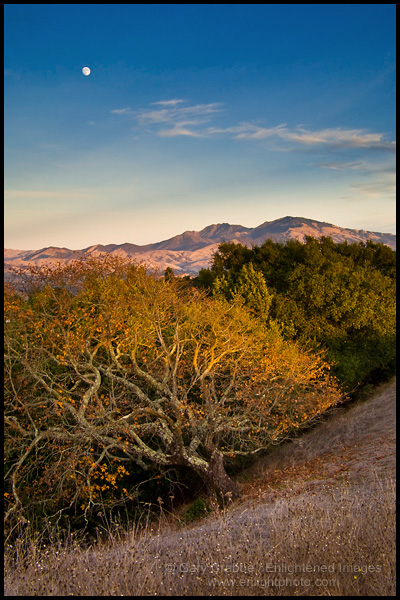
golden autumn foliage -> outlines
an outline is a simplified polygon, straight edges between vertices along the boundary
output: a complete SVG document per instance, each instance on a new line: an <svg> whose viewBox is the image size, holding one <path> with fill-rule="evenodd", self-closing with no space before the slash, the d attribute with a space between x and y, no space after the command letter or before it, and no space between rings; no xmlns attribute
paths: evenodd
<svg viewBox="0 0 400 600"><path fill-rule="evenodd" d="M86 514L99 506L112 506L133 498L131 468L186 466L201 476L209 491L221 497L237 497L241 491L225 472L224 457L253 454L291 434L338 401L340 392L321 356L305 352L296 345L283 340L278 331L262 325L240 304L229 304L221 299L209 298L174 279L166 280L146 272L144 266L109 257L45 270L35 269L25 272L25 296L10 288L5 293L5 448L7 518L31 510L36 504L46 516L66 508Z"/></svg>

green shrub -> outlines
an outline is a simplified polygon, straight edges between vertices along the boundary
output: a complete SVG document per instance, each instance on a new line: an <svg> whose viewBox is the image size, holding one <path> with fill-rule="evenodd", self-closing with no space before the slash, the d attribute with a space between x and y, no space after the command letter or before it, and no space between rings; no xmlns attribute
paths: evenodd
<svg viewBox="0 0 400 600"><path fill-rule="evenodd" d="M185 512L182 517L182 521L186 524L200 519L205 517L211 512L211 508L207 500L203 497L198 497Z"/></svg>

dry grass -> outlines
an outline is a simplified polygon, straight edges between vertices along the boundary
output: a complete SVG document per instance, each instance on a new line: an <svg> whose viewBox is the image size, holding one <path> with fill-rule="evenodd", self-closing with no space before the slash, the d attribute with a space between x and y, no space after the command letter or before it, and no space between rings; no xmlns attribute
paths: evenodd
<svg viewBox="0 0 400 600"><path fill-rule="evenodd" d="M145 527L127 533L110 531L109 540L87 547L71 536L64 544L56 542L45 548L25 527L13 547L5 547L5 596L131 596L154 595L177 596L377 596L395 596L395 489L392 459L385 462L392 449L393 391L391 386L374 398L340 413L293 444L278 450L272 457L261 460L249 473L249 481L241 483L246 495L228 510L213 515L192 526L178 527L166 514L157 525L148 521ZM284 466L283 475L278 477L279 468ZM365 468L365 478L360 470L360 463Z"/></svg>

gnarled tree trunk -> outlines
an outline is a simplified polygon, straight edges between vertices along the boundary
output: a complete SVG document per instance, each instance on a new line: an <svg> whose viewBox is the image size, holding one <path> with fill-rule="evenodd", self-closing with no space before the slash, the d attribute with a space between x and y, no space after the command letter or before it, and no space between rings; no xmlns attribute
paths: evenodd
<svg viewBox="0 0 400 600"><path fill-rule="evenodd" d="M227 504L231 501L240 497L241 493L240 489L236 482L231 479L226 472L223 462L223 456L218 450L214 450L210 459L207 463L204 459L196 460L195 464L190 460L190 465L201 477L205 484L209 495L217 499L219 503Z"/></svg>

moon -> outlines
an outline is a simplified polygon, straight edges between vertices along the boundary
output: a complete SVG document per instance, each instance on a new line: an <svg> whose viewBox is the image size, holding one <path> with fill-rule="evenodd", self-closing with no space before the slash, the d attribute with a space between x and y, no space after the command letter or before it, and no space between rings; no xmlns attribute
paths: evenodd
<svg viewBox="0 0 400 600"><path fill-rule="evenodd" d="M91 71L89 67L86 66L82 68L82 73L86 76L90 75Z"/></svg>

